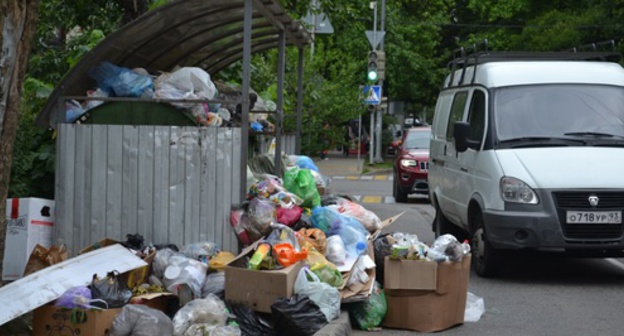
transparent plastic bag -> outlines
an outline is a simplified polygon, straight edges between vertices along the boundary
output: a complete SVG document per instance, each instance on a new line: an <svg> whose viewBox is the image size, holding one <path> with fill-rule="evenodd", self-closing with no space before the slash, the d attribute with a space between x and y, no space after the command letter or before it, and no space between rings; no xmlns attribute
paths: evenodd
<svg viewBox="0 0 624 336"><path fill-rule="evenodd" d="M467 297L465 312L464 319L465 322L478 322L485 311L484 300L476 295L472 293L468 292Z"/></svg>
<svg viewBox="0 0 624 336"><path fill-rule="evenodd" d="M453 235L449 234L445 234L438 237L433 243L427 254L431 256L433 260L440 261L448 260L453 261L459 261L463 258L464 254L464 248L460 242Z"/></svg>
<svg viewBox="0 0 624 336"><path fill-rule="evenodd" d="M247 212L242 217L247 217L248 221L241 223L246 226L245 229L252 241L256 241L266 235L271 231L271 224L276 223L276 211L274 203L272 201L258 198L255 198L250 201Z"/></svg>
<svg viewBox="0 0 624 336"><path fill-rule="evenodd" d="M351 217L355 219L363 225L368 232L373 233L380 229L381 229L381 221L377 215L373 212L367 209L361 205L355 202L350 201L345 198L337 197L338 204L332 207L342 214L346 216Z"/></svg>
<svg viewBox="0 0 624 336"><path fill-rule="evenodd" d="M337 265L344 265L347 257L347 251L345 247L344 243L338 234L334 236L327 237L326 244L326 249L325 256L328 260Z"/></svg>
<svg viewBox="0 0 624 336"><path fill-rule="evenodd" d="M184 256L175 256L169 259L169 263L164 273L163 280L167 290L181 297L184 285L190 289L194 298L201 298L202 290L204 284L208 267L207 264L189 258ZM182 296L180 301L183 301Z"/></svg>
<svg viewBox="0 0 624 336"><path fill-rule="evenodd" d="M215 255L219 252L218 245L213 242L202 242L198 243L189 244L185 245L180 252L186 256L192 259L201 261L206 263Z"/></svg>
<svg viewBox="0 0 624 336"><path fill-rule="evenodd" d="M358 256L366 250L366 244L368 237L368 233L359 222L353 220L353 222L349 221L335 222L332 223L330 229L330 235L338 235L342 240L348 253L353 256Z"/></svg>
<svg viewBox="0 0 624 336"><path fill-rule="evenodd" d="M241 336L241 331L239 327L230 325L222 326L218 326L212 325L205 323L197 323L190 326L184 334L184 336L237 336Z"/></svg>
<svg viewBox="0 0 624 336"><path fill-rule="evenodd" d="M127 304L122 309L120 313L115 317L109 336L170 336L173 332L173 324L171 319L161 311L141 304Z"/></svg>
<svg viewBox="0 0 624 336"><path fill-rule="evenodd" d="M184 336L186 331L195 323L205 323L210 325L221 326L225 325L229 315L226 309L224 302L214 295L210 294L204 299L196 299L191 301L182 307L175 315L173 319L173 336Z"/></svg>
<svg viewBox="0 0 624 336"><path fill-rule="evenodd" d="M202 293L201 298L207 298L211 294L215 295L221 299L225 298L224 297L225 285L225 272L212 272L206 276L204 284L202 288Z"/></svg>

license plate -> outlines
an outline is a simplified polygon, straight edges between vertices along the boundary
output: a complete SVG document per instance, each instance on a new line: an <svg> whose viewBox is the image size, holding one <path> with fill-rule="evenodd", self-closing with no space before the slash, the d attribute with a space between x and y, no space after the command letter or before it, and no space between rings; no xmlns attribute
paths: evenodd
<svg viewBox="0 0 624 336"><path fill-rule="evenodd" d="M622 223L622 217L620 211L567 211L566 216L566 222L569 224L618 224Z"/></svg>

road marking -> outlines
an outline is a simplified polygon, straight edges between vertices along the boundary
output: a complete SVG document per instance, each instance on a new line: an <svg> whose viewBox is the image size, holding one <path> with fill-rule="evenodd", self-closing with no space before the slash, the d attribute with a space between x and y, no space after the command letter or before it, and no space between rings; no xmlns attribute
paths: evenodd
<svg viewBox="0 0 624 336"><path fill-rule="evenodd" d="M349 175L347 176L330 176L331 179L336 180L376 180L380 181L393 180L393 176L391 175Z"/></svg>
<svg viewBox="0 0 624 336"><path fill-rule="evenodd" d="M361 200L362 203L381 203L382 199L382 196L363 196Z"/></svg>
<svg viewBox="0 0 624 336"><path fill-rule="evenodd" d="M360 203L379 204L383 203L384 204L392 204L396 203L393 197L392 196L388 196L366 195L350 195L353 199Z"/></svg>
<svg viewBox="0 0 624 336"><path fill-rule="evenodd" d="M612 258L605 258L604 260L616 267L619 268L624 271L624 265L623 263L616 260Z"/></svg>

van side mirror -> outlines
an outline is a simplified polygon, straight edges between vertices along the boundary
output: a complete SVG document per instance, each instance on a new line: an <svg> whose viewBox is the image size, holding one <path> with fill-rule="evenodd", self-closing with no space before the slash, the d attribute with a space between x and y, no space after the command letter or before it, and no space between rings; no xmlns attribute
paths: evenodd
<svg viewBox="0 0 624 336"><path fill-rule="evenodd" d="M453 136L455 143L456 150L459 152L463 152L470 148L477 150L481 144L479 141L471 140L470 137L471 133L471 129L469 123L465 122L454 122Z"/></svg>

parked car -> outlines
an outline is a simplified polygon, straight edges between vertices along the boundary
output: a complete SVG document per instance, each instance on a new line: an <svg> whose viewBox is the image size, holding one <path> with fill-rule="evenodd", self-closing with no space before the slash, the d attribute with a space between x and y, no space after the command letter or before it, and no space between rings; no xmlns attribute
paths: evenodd
<svg viewBox="0 0 624 336"><path fill-rule="evenodd" d="M393 173L394 171L393 194L396 202L406 202L409 194L415 194L428 195L429 191L428 180L429 156L429 149L431 133L431 127L414 127L405 130L403 138L394 162Z"/></svg>
<svg viewBox="0 0 624 336"><path fill-rule="evenodd" d="M473 256L472 263L478 276L495 276L506 250L558 252L576 257L622 257L624 250L624 177L624 67L608 60L622 58L614 52L507 53L481 52L456 60L451 69L458 70L448 76L438 97L432 127L431 150L431 169L429 173L430 199L436 211L433 229L436 235L460 232L470 238Z"/></svg>

